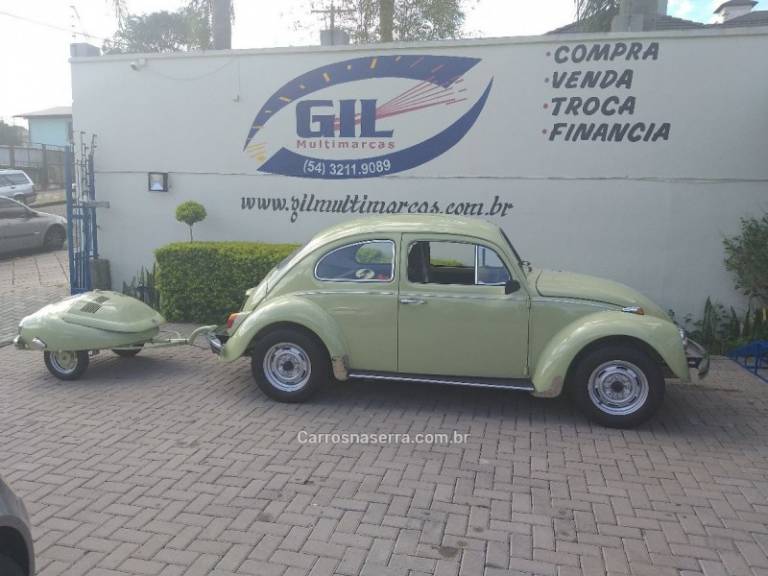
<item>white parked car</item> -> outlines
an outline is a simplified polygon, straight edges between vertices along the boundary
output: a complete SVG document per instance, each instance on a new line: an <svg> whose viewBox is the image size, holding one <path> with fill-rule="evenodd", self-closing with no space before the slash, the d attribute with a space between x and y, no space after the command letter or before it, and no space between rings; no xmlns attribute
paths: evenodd
<svg viewBox="0 0 768 576"><path fill-rule="evenodd" d="M61 248L66 240L67 220L63 217L34 210L21 203L5 197L0 196L0 254L8 253L22 250L42 248L50 250L56 250Z"/></svg>
<svg viewBox="0 0 768 576"><path fill-rule="evenodd" d="M34 202L36 198L36 193L34 189L34 183L24 171L18 170L0 170L0 196L9 197L26 204L30 204Z"/></svg>

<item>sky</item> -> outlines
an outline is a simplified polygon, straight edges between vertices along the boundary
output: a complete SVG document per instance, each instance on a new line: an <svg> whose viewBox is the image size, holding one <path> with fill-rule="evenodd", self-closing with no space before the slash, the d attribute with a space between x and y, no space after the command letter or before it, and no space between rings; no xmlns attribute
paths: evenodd
<svg viewBox="0 0 768 576"><path fill-rule="evenodd" d="M0 62L3 73L0 92L0 118L10 123L26 125L13 115L71 103L71 89L68 59L73 30L77 32L76 41L86 41L100 46L117 28L111 0L0 0ZM234 0L233 48L253 48L318 44L319 30L323 27L323 16L311 13L312 8L324 8L330 2L321 0ZM464 29L465 37L486 37L536 35L571 22L574 15L573 0L467 0L468 9ZM669 0L669 14L702 22L712 22L712 11L724 0ZM135 13L177 9L186 2L182 0L125 0L129 11ZM768 0L763 0L755 9L765 9Z"/></svg>

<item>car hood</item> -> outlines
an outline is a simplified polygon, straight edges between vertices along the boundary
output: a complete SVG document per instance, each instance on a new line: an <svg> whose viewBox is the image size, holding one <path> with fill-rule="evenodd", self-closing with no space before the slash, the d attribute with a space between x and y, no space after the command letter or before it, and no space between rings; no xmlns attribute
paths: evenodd
<svg viewBox="0 0 768 576"><path fill-rule="evenodd" d="M533 270L529 277L535 278L534 283L536 290L541 296L548 297L570 298L604 303L621 307L636 306L643 308L646 314L669 320L668 315L656 304L639 292L621 283L593 276L562 271L540 270Z"/></svg>
<svg viewBox="0 0 768 576"><path fill-rule="evenodd" d="M34 210L38 217L55 221L59 223L66 224L66 218L58 215L40 211Z"/></svg>

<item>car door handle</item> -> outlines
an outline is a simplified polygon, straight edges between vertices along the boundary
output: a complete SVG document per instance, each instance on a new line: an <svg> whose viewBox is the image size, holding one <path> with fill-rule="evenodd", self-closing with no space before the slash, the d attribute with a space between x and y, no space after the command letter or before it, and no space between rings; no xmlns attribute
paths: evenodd
<svg viewBox="0 0 768 576"><path fill-rule="evenodd" d="M407 297L403 297L399 300L401 304L406 305L422 305L426 303L426 301L422 299L418 298Z"/></svg>

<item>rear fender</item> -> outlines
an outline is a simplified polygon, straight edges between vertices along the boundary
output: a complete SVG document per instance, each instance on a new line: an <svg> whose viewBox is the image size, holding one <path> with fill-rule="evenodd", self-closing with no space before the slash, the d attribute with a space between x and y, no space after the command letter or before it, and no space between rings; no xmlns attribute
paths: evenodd
<svg viewBox="0 0 768 576"><path fill-rule="evenodd" d="M675 375L685 381L690 379L686 356L678 328L674 323L657 317L638 315L614 311L603 311L585 316L566 326L552 337L537 360L533 377L534 395L542 397L556 397L562 392L569 369L579 353L592 343L608 338L629 338L641 341L656 352L664 361Z"/></svg>
<svg viewBox="0 0 768 576"><path fill-rule="evenodd" d="M308 299L296 296L286 295L267 302L259 306L242 321L233 334L229 336L221 351L220 358L225 361L232 361L242 356L254 340L272 326L280 324L294 324L312 332L322 341L329 353L336 378L342 380L346 379L346 371L348 350L337 322L323 309Z"/></svg>

